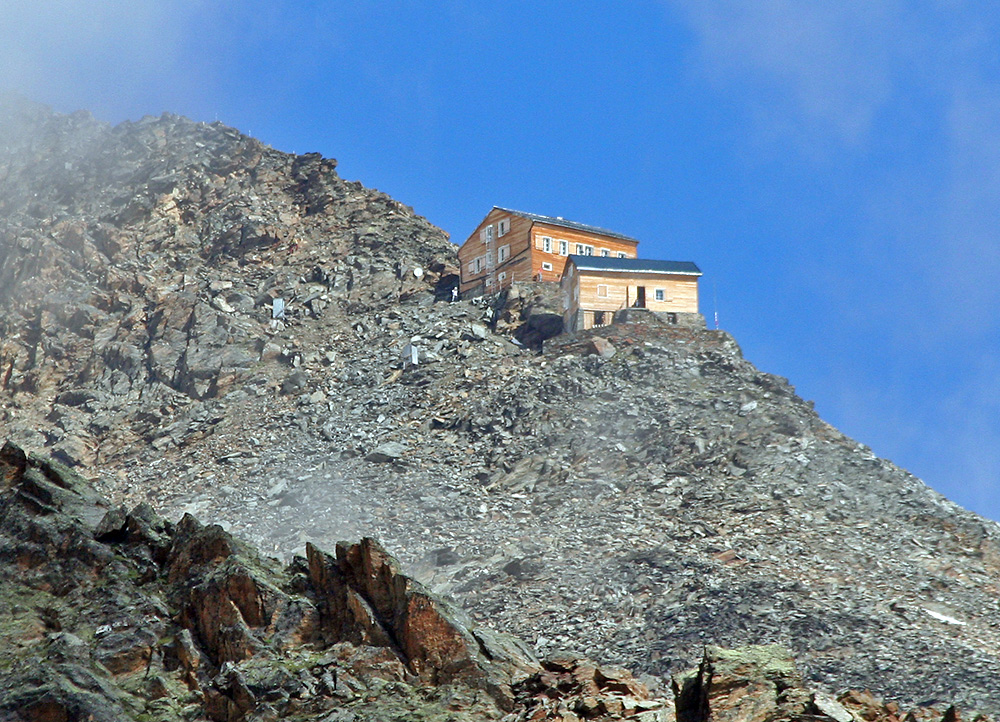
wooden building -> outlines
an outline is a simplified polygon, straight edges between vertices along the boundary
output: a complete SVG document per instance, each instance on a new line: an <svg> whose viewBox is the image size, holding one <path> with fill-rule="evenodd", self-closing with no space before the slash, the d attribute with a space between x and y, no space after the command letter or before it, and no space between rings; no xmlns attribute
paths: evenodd
<svg viewBox="0 0 1000 722"><path fill-rule="evenodd" d="M569 255L561 283L565 331L575 331L610 324L616 313L636 308L649 310L668 323L703 328L705 324L698 307L698 280L702 273L694 263L630 258L598 257Z"/></svg>
<svg viewBox="0 0 1000 722"><path fill-rule="evenodd" d="M493 293L517 281L561 281L567 258L572 254L610 258L636 258L638 241L616 232L555 217L543 216L494 206L459 249L461 292Z"/></svg>

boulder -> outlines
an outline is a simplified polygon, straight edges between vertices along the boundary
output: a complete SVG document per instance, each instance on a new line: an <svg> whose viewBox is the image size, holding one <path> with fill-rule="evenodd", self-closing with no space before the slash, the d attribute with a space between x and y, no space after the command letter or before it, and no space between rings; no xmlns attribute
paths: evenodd
<svg viewBox="0 0 1000 722"><path fill-rule="evenodd" d="M697 670L673 677L678 722L759 722L797 719L807 715L820 715L819 711L812 703L812 695L806 690L791 653L777 644L728 649L712 646L706 647L701 664Z"/></svg>
<svg viewBox="0 0 1000 722"><path fill-rule="evenodd" d="M613 344L604 337L595 336L589 339L586 348L585 353L589 355L597 355L603 358L608 359L614 357L616 350Z"/></svg>
<svg viewBox="0 0 1000 722"><path fill-rule="evenodd" d="M365 456L365 460L375 463L383 463L401 461L405 454L407 449L405 444L398 442L387 442L378 446Z"/></svg>

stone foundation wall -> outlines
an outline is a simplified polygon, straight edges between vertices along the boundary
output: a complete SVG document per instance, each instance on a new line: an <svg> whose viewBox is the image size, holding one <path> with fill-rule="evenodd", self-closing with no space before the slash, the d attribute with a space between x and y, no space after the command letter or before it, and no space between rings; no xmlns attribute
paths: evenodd
<svg viewBox="0 0 1000 722"><path fill-rule="evenodd" d="M633 323L678 326L684 328L703 329L707 326L704 316L699 313L675 313L655 312L648 309L631 307L614 312L614 323Z"/></svg>
<svg viewBox="0 0 1000 722"><path fill-rule="evenodd" d="M704 316L699 313L676 313L677 325L685 328L702 329L706 329L706 321Z"/></svg>

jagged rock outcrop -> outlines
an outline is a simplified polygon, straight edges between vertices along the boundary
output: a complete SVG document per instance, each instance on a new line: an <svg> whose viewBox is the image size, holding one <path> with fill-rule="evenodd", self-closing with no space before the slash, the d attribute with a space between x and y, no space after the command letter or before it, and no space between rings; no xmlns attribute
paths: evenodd
<svg viewBox="0 0 1000 722"><path fill-rule="evenodd" d="M674 680L678 722L763 722L767 720L786 720L807 717L832 720L842 717L840 722L849 722L852 716L845 710L828 705L828 712L821 711L815 700L815 695L806 690L789 652L776 645L729 650L713 647L708 648L699 668Z"/></svg>
<svg viewBox="0 0 1000 722"><path fill-rule="evenodd" d="M156 517L146 505L128 512L103 500L77 475L55 462L29 456L9 442L0 451L0 596L9 606L0 611L0 720L50 720L205 719L229 722L274 719L374 720L395 719L494 719L527 714L524 688L545 696L556 683L543 679L544 669L517 640L476 628L466 617L400 572L396 561L372 539L338 546L336 558L310 546L307 560L298 558L285 570L215 526L204 526L188 515L175 525ZM626 709L655 711L665 708L625 672L607 673L583 660L561 661L588 670L592 679L616 679L616 685L588 690L596 702L591 719L622 719Z"/></svg>
<svg viewBox="0 0 1000 722"><path fill-rule="evenodd" d="M508 288L491 299L491 316L493 328L498 331L511 333L524 346L535 349L540 349L545 341L562 333L564 324L562 312L562 294L559 284L534 282L520 284Z"/></svg>
<svg viewBox="0 0 1000 722"><path fill-rule="evenodd" d="M708 646L699 668L676 676L673 682L676 701L676 722L777 722L781 720L810 720L818 722L898 722L902 719L925 722L953 722L961 717L954 707L919 706L905 711L896 703L881 701L868 692L847 691L837 699L806 686L789 651L776 644L730 649ZM975 718L984 721L991 718L980 715Z"/></svg>

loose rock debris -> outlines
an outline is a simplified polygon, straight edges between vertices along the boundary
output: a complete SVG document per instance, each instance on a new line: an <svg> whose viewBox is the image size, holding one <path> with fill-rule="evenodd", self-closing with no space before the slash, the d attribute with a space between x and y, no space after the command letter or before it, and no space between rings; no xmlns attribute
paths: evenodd
<svg viewBox="0 0 1000 722"><path fill-rule="evenodd" d="M908 703L932 697L998 710L1000 552L998 526L954 506L911 476L824 423L784 379L755 370L726 333L619 324L571 337L547 338L557 304L553 287L520 287L498 298L451 301L457 258L444 233L389 197L338 177L330 159L282 154L219 124L205 125L168 115L109 128L84 115L59 116L35 107L4 108L0 188L0 419L5 436L99 477L100 489L128 507L144 502L171 519L190 511L284 557L345 538L376 537L396 552L409 572L463 604L480 623L517 632L541 655L579 647L603 664L624 664L660 680L699 660L704 644L781 643L793 648L808 678L833 690L864 687ZM405 346L420 348L419 364L404 363ZM285 301L284 318L273 318L276 298Z"/></svg>

